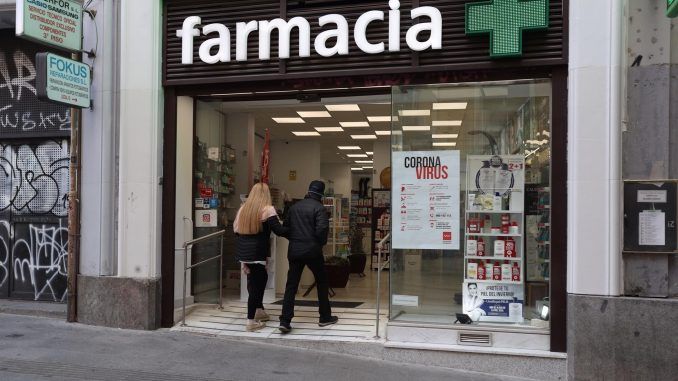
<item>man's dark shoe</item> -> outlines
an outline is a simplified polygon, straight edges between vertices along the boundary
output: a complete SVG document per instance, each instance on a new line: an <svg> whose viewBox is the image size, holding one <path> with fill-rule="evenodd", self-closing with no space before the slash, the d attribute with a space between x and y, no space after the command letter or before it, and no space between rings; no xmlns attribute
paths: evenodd
<svg viewBox="0 0 678 381"><path fill-rule="evenodd" d="M323 327L335 324L339 321L337 320L339 320L337 316L331 316L327 319L322 319L320 320L318 325L321 327Z"/></svg>
<svg viewBox="0 0 678 381"><path fill-rule="evenodd" d="M279 325L278 329L281 333L286 334L290 332L291 332L292 329L290 323L281 321Z"/></svg>

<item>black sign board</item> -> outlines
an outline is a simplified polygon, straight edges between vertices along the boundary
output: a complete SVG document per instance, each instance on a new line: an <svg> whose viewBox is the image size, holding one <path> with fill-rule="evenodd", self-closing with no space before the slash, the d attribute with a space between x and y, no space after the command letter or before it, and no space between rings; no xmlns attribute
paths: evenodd
<svg viewBox="0 0 678 381"><path fill-rule="evenodd" d="M675 252L677 248L678 233L676 227L678 204L678 180L653 182L647 181L626 181L624 187L624 251L631 252Z"/></svg>

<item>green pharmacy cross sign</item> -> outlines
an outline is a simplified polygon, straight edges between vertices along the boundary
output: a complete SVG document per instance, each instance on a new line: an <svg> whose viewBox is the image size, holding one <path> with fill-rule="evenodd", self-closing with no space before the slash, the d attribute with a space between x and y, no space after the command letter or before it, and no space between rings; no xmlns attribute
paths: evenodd
<svg viewBox="0 0 678 381"><path fill-rule="evenodd" d="M517 57L522 55L522 47L523 31L548 29L549 23L549 0L491 0L482 2L466 3L466 35L490 34L490 56L494 58L509 57ZM677 2L678 0L670 0Z"/></svg>
<svg viewBox="0 0 678 381"><path fill-rule="evenodd" d="M667 16L673 18L677 16L678 16L678 0L667 0Z"/></svg>

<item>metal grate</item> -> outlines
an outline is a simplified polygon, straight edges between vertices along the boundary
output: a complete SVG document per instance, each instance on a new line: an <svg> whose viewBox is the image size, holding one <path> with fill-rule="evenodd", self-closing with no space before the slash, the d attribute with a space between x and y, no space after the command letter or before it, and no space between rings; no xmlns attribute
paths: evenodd
<svg viewBox="0 0 678 381"><path fill-rule="evenodd" d="M492 346L492 337L490 333L479 333L459 332L458 337L459 344L471 345L478 346Z"/></svg>
<svg viewBox="0 0 678 381"><path fill-rule="evenodd" d="M38 100L35 86L36 78L35 56L37 52L50 50L28 41L14 37L13 30L0 30L0 40L2 44L0 48L0 139L9 138L58 137L70 137L70 115L68 107L43 102Z"/></svg>

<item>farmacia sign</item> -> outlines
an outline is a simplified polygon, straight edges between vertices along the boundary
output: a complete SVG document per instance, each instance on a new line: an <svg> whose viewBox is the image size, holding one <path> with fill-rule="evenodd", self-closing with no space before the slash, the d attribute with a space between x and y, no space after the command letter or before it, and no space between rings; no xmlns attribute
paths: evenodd
<svg viewBox="0 0 678 381"><path fill-rule="evenodd" d="M198 15L185 18L181 29L176 32L177 37L182 38L182 64L193 64L194 38L202 35L212 37L203 42L199 48L199 57L202 62L209 64L232 61L231 38L235 38L236 44L235 60L240 62L248 60L248 41L251 34L258 34L258 60L271 60L271 35L274 30L279 31L278 50L278 59L290 59L291 31L296 28L299 34L299 57L311 57L311 30L309 21L302 17L295 17L287 21L279 18L269 21L236 22L234 34L225 24L215 23L201 26L201 19ZM390 0L388 12L378 10L368 11L360 16L354 26L352 36L359 49L368 54L378 54L386 52L398 52L402 49L401 34L401 18L400 1ZM407 47L414 51L437 50L442 49L442 14L436 7L424 6L410 10L410 17L417 22L407 30L406 37ZM351 36L348 22L344 16L337 14L331 14L318 18L318 25L328 28L314 37L313 48L317 54L323 57L349 55L349 40ZM388 21L388 41L368 41L366 30L371 23ZM420 35L426 36L425 40L420 40Z"/></svg>

